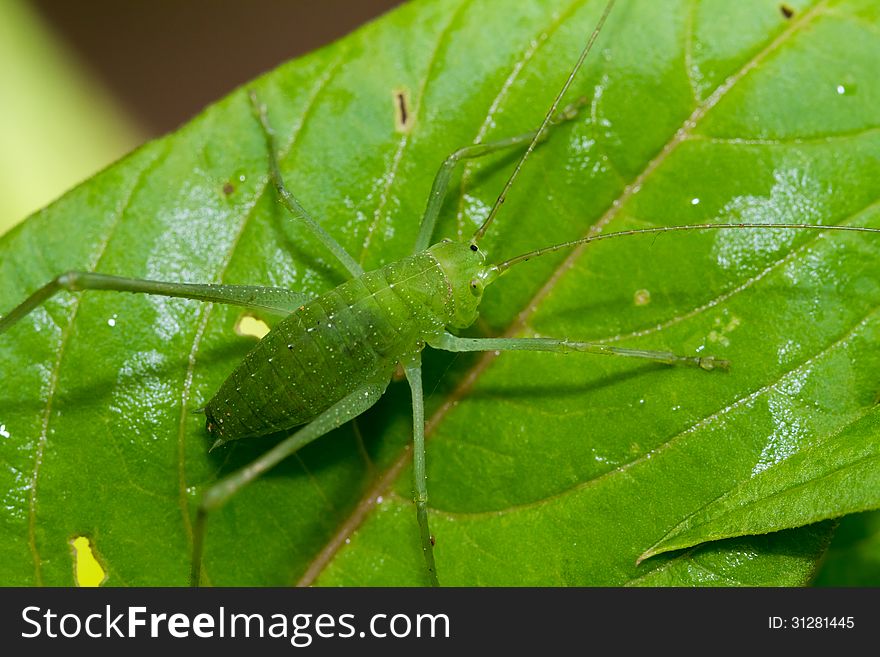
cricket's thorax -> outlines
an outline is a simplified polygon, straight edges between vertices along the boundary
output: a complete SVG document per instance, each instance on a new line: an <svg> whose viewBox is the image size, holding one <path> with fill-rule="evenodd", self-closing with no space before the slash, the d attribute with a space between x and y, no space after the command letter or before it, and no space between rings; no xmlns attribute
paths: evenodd
<svg viewBox="0 0 880 657"><path fill-rule="evenodd" d="M482 263L482 256L457 243L446 242L350 280L302 306L276 325L235 369L206 407L207 429L219 443L288 429L307 422L370 380L388 382L398 362L422 348L426 339L443 331L446 326L469 325L476 317L477 294L469 284L470 274L461 268L461 258ZM469 279L461 283L463 273Z"/></svg>

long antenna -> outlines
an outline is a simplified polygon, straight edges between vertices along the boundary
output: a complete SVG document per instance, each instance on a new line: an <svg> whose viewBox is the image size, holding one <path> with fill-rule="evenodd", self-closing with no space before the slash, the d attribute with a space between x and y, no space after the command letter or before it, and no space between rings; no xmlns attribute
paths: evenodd
<svg viewBox="0 0 880 657"><path fill-rule="evenodd" d="M549 124L555 115L558 105L570 86L574 78L588 55L613 7L615 0L609 0L599 20L581 54L561 89L556 96L550 108L524 154L521 157L483 223L476 231L471 239L475 243L481 239L497 214L521 168L538 143L542 138Z"/></svg>
<svg viewBox="0 0 880 657"><path fill-rule="evenodd" d="M718 224L696 224L676 226L667 226L627 230L595 235L546 247L520 255L490 267L489 270L494 278L516 264L562 249L604 240L626 236L654 234L671 232L725 229L803 229L823 231L842 231L872 233L880 233L880 228L838 225L801 224L733 223L720 223Z"/></svg>

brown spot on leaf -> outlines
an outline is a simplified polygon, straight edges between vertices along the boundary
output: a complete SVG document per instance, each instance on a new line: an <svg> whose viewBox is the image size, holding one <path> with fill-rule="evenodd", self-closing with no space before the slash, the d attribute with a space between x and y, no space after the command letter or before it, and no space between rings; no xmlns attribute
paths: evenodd
<svg viewBox="0 0 880 657"><path fill-rule="evenodd" d="M414 118L411 113L409 95L408 89L402 88L398 88L393 91L393 96L395 119L395 129L399 132L409 132Z"/></svg>

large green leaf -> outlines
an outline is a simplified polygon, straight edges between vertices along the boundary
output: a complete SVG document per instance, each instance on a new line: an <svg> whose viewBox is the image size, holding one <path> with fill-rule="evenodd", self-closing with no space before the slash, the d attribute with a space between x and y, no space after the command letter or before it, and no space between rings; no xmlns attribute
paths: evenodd
<svg viewBox="0 0 880 657"><path fill-rule="evenodd" d="M440 578L444 584L800 584L809 580L833 530L829 523L710 544L636 564L636 559L688 516L778 463L844 436L850 453L870 449L877 391L880 242L862 236L771 231L729 231L619 240L542 258L517 268L488 290L474 333L560 336L731 358L731 371L710 373L595 356L534 354L426 355L430 507ZM571 93L593 99L579 118L554 133L529 162L483 246L497 259L594 231L707 221L876 223L880 170L878 9L871 0L790 2L791 18L772 1L634 2L619 2ZM94 293L57 298L0 338L4 583L73 583L70 539L88 535L113 584L186 584L188 575L191 513L200 490L265 450L275 439L259 439L207 454L208 437L193 410L204 404L252 343L233 333L239 310L178 300ZM458 146L523 132L536 126L601 12L603 2L432 0L410 4L329 48L282 67L255 83L284 148L283 175L305 206L368 268L398 259L410 251L435 169ZM267 184L265 145L242 92L236 92L166 139L153 142L33 217L0 241L0 308L7 309L61 270L75 268L162 279L284 285L314 295L342 282L345 272L278 206ZM205 570L213 584L426 584L410 491L410 412L407 386L393 383L384 399L358 421L311 445L241 493L210 518ZM497 194L515 159L513 154L466 166L435 237L469 235ZM799 501L778 528L812 521ZM402 132L394 121L400 92L407 97L409 120ZM869 479L852 478L846 484L876 502Z"/></svg>

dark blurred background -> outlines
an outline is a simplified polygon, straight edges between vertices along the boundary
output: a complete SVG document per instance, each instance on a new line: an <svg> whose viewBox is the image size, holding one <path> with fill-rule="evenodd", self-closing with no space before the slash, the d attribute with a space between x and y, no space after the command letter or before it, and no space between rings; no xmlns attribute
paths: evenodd
<svg viewBox="0 0 880 657"><path fill-rule="evenodd" d="M173 130L236 87L283 62L335 40L402 2L393 0L0 0L0 234L143 142Z"/></svg>
<svg viewBox="0 0 880 657"><path fill-rule="evenodd" d="M282 62L337 39L363 23L400 4L400 0L119 0L30 0L40 16L122 104L124 110L137 121L149 138L174 129L210 102L223 96L231 89Z"/></svg>

